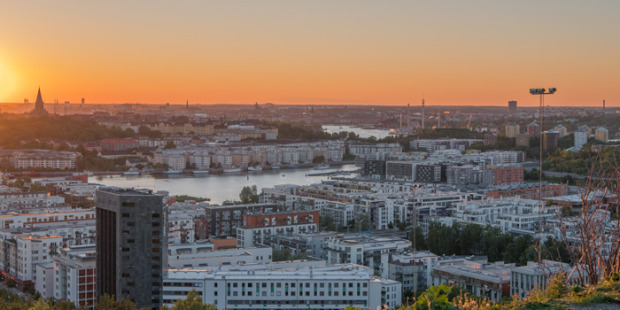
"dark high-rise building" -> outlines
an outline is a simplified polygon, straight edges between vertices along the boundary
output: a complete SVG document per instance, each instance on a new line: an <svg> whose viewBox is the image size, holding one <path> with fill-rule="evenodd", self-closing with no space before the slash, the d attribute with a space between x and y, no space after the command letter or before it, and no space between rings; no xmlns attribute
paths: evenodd
<svg viewBox="0 0 620 310"><path fill-rule="evenodd" d="M365 176L369 176L374 179L385 179L386 173L386 161L382 160L367 160L364 162L363 175Z"/></svg>
<svg viewBox="0 0 620 310"><path fill-rule="evenodd" d="M509 101L508 104L508 112L511 113L517 113L517 101Z"/></svg>
<svg viewBox="0 0 620 310"><path fill-rule="evenodd" d="M97 293L98 297L104 294L115 296L116 300L127 299L132 300L138 307L159 308L162 301L162 276L164 261L167 256L167 245L164 235L162 203L162 196L131 189L109 188L97 189L96 196L96 207Z"/></svg>
<svg viewBox="0 0 620 310"><path fill-rule="evenodd" d="M553 130L548 130L550 131L545 131L543 134L543 150L549 152L557 148L558 147L560 136L559 138L559 133Z"/></svg>

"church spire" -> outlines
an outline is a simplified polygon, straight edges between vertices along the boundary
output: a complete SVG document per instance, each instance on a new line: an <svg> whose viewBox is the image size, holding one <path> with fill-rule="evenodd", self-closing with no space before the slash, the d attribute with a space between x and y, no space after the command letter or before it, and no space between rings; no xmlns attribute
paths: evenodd
<svg viewBox="0 0 620 310"><path fill-rule="evenodd" d="M41 94L40 87L39 87L37 96L36 101L35 103L37 104L41 103L39 104L43 104L43 102Z"/></svg>

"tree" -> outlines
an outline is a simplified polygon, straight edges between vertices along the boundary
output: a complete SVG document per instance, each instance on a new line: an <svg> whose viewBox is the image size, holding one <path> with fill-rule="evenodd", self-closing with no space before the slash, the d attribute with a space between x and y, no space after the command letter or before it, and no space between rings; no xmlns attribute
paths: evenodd
<svg viewBox="0 0 620 310"><path fill-rule="evenodd" d="M192 289L187 295L185 299L180 299L175 302L171 309L178 310L217 310L216 306L203 303L201 297L195 289Z"/></svg>
<svg viewBox="0 0 620 310"><path fill-rule="evenodd" d="M601 279L620 272L620 205L617 200L620 193L620 166L616 156L598 154L593 160L589 168L588 177L585 181L584 187L580 190L581 206L579 217L569 220L565 219L561 220L560 230L572 261L585 267L577 269L580 284L585 286L587 278L591 284L597 284ZM561 212L557 215L561 217Z"/></svg>
<svg viewBox="0 0 620 310"><path fill-rule="evenodd" d="M253 203L257 203L259 202L259 198L256 185L252 185L251 187L249 186L244 186L241 191L239 195L240 199L243 204Z"/></svg>
<svg viewBox="0 0 620 310"><path fill-rule="evenodd" d="M337 229L332 217L328 215L324 215L326 216L320 216L319 221L319 226L320 230L329 231L336 231L336 229Z"/></svg>
<svg viewBox="0 0 620 310"><path fill-rule="evenodd" d="M410 241L412 242L412 246L414 250L426 250L427 248L425 240L422 229L420 226L416 227L410 231Z"/></svg>
<svg viewBox="0 0 620 310"><path fill-rule="evenodd" d="M165 149L171 149L176 148L176 147L175 143L171 140L168 140L165 145L164 148Z"/></svg>

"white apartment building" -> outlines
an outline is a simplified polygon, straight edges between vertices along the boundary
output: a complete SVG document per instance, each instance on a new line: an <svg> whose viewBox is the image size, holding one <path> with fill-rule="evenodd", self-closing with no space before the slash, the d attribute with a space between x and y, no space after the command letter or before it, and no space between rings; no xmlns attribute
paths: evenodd
<svg viewBox="0 0 620 310"><path fill-rule="evenodd" d="M196 270L198 269L168 270L164 276L163 297L164 305L171 306L176 300L183 299L191 289L197 290L204 303L215 305L219 309L293 309L297 308L312 309L341 309L349 306L370 309L386 306L389 310L400 306L402 285L396 281L374 277L371 269L351 264L329 266L319 262L304 263L300 262L237 266L228 268Z"/></svg>
<svg viewBox="0 0 620 310"><path fill-rule="evenodd" d="M430 252L424 251L422 252L408 252L392 254L382 254L382 260L387 261L386 265L389 266L384 271L382 276L402 283L403 292L407 290L414 292L424 290L433 284L431 274L433 269L438 263L440 257Z"/></svg>
<svg viewBox="0 0 620 310"><path fill-rule="evenodd" d="M557 208L547 207L541 209L538 201L529 199L511 198L503 199L490 199L457 203L452 209L452 217L444 219L450 222L455 221L466 224L471 223L483 225L490 225L494 227L500 228L503 233L512 231L533 232L540 221L546 221L556 217Z"/></svg>
<svg viewBox="0 0 620 310"><path fill-rule="evenodd" d="M94 246L82 246L78 247L60 249L60 255L54 256L53 293L54 300L67 300L73 303L77 307L85 307L93 309L97 299L96 292L96 254Z"/></svg>
<svg viewBox="0 0 620 310"><path fill-rule="evenodd" d="M402 152L402 146L397 143L368 143L356 142L348 145L348 151L351 155L368 160L384 160L388 156L393 154L397 154Z"/></svg>
<svg viewBox="0 0 620 310"><path fill-rule="evenodd" d="M76 152L61 152L45 150L16 150L18 151L13 151L9 158L9 161L15 169L21 170L32 169L45 169L68 170L76 169L76 161L80 154Z"/></svg>
<svg viewBox="0 0 620 310"><path fill-rule="evenodd" d="M171 210L166 217L167 227L168 243L173 244L190 244L196 242L195 234L194 219L194 215L178 210Z"/></svg>
<svg viewBox="0 0 620 310"><path fill-rule="evenodd" d="M578 148L580 148L587 143L588 137L588 133L586 129L582 128L580 128L574 132L574 146Z"/></svg>
<svg viewBox="0 0 620 310"><path fill-rule="evenodd" d="M237 228L237 232L236 236L237 240L237 246L243 248L247 248L266 244L266 242L272 235L293 234L309 233L318 232L318 225L314 223L305 223L303 224L295 224L274 226L262 227L247 227L245 226Z"/></svg>
<svg viewBox="0 0 620 310"><path fill-rule="evenodd" d="M168 256L168 268L197 268L212 267L230 265L256 264L259 263L270 263L272 259L273 248L264 246L262 247L252 247L236 249L225 249L214 251L205 251L197 253L186 253L182 254L178 253L174 254Z"/></svg>
<svg viewBox="0 0 620 310"><path fill-rule="evenodd" d="M167 165L170 169L177 170L182 170L186 168L186 163L187 161L185 156L183 155L163 153L159 153L154 155L154 159L155 163L163 164Z"/></svg>
<svg viewBox="0 0 620 310"><path fill-rule="evenodd" d="M543 263L539 265L537 262L532 262L528 261L526 266L516 267L511 270L511 282L510 287L512 296L516 294L521 298L525 298L532 289L537 288L544 290L546 287L550 278L555 274L562 272L566 273L566 278L569 286L577 283L579 276L579 272L576 266L571 266L568 264L555 261L543 260ZM587 279L587 276L585 270L581 271Z"/></svg>
<svg viewBox="0 0 620 310"><path fill-rule="evenodd" d="M44 192L24 192L16 193L13 192L9 193L0 193L0 212L5 212L20 211L30 209L50 208L63 206L65 202L64 197L58 196L48 196L48 194Z"/></svg>
<svg viewBox="0 0 620 310"><path fill-rule="evenodd" d="M385 269L389 266L382 264L381 255L385 253L394 253L403 252L411 248L412 243L408 240L397 238L379 237L363 234L351 234L349 235L339 235L327 239L324 243L325 258L328 263L333 264L341 264L346 263L357 264L369 267L379 272L379 274L383 274Z"/></svg>
<svg viewBox="0 0 620 310"><path fill-rule="evenodd" d="M467 259L454 260L442 262L437 266L435 266L432 272L433 285L451 285L456 283L463 288L475 295L488 298L491 302L495 303L499 301L504 297L510 297L510 283L511 271L515 264L505 264L502 262L489 263L485 262L474 261Z"/></svg>
<svg viewBox="0 0 620 310"><path fill-rule="evenodd" d="M18 213L0 215L0 228L7 229L30 227L36 226L41 223L59 223L71 221L92 221L95 217L95 209L83 209L61 208L48 210L46 212Z"/></svg>

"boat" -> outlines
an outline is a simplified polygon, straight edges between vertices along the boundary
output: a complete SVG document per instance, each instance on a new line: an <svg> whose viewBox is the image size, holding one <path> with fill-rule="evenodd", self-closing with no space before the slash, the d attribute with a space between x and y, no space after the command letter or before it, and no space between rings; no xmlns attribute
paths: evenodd
<svg viewBox="0 0 620 310"><path fill-rule="evenodd" d="M324 164L319 165L313 168L316 170L325 170L330 168L330 165L326 163Z"/></svg>
<svg viewBox="0 0 620 310"><path fill-rule="evenodd" d="M261 166L249 166L248 169L248 171L262 171L263 169L263 167Z"/></svg>
<svg viewBox="0 0 620 310"><path fill-rule="evenodd" d="M223 173L230 173L241 172L241 168L233 168L235 167L232 168L224 169Z"/></svg>
<svg viewBox="0 0 620 310"><path fill-rule="evenodd" d="M274 170L280 169L280 166L278 165L273 165L272 164L271 169Z"/></svg>
<svg viewBox="0 0 620 310"><path fill-rule="evenodd" d="M195 175L200 175L209 174L209 170L194 170L191 172Z"/></svg>
<svg viewBox="0 0 620 310"><path fill-rule="evenodd" d="M126 176L136 176L140 175L140 171L136 170L138 169L132 168L127 171L123 172L123 175Z"/></svg>
<svg viewBox="0 0 620 310"><path fill-rule="evenodd" d="M177 170L169 169L165 171L164 170L163 174L168 175L172 175L181 174L182 172L182 170Z"/></svg>

